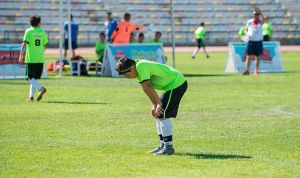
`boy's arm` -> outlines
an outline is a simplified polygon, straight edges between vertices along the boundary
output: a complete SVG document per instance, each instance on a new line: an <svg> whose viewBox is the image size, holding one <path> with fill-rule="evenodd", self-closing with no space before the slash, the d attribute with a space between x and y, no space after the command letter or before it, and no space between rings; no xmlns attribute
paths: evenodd
<svg viewBox="0 0 300 178"><path fill-rule="evenodd" d="M141 84L144 91L147 95L151 101L153 105L152 109L152 112L153 116L157 117L162 114L163 114L163 110L164 111L162 107L162 104L158 96L158 95L154 89L153 90L152 84L150 80L148 80L141 83ZM155 111L153 111L154 108Z"/></svg>
<svg viewBox="0 0 300 178"><path fill-rule="evenodd" d="M20 53L19 58L19 63L24 63L25 59L24 50L27 44L28 43L24 42L22 44Z"/></svg>

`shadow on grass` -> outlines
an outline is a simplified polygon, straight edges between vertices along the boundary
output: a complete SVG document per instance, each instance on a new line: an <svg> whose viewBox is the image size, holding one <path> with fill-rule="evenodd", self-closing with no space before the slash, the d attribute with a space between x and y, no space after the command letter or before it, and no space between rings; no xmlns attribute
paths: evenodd
<svg viewBox="0 0 300 178"><path fill-rule="evenodd" d="M213 154L197 153L176 153L177 156L189 156L193 157L197 159L251 159L252 157L253 156L240 155L224 154Z"/></svg>
<svg viewBox="0 0 300 178"><path fill-rule="evenodd" d="M47 101L44 103L57 104L100 104L105 105L109 103L94 102L87 102L73 101Z"/></svg>
<svg viewBox="0 0 300 178"><path fill-rule="evenodd" d="M182 74L186 77L217 77L232 76L241 76L237 74Z"/></svg>

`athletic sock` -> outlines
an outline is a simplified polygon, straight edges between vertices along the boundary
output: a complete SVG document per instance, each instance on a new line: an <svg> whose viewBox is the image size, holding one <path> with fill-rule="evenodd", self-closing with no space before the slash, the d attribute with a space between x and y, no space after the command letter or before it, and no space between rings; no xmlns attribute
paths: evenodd
<svg viewBox="0 0 300 178"><path fill-rule="evenodd" d="M198 48L193 52L192 56L195 57L197 54L199 50L199 48Z"/></svg>
<svg viewBox="0 0 300 178"><path fill-rule="evenodd" d="M32 84L30 84L29 97L30 98L34 98L35 93L35 89Z"/></svg>
<svg viewBox="0 0 300 178"><path fill-rule="evenodd" d="M162 134L161 127L159 119L156 119L157 132L160 139L160 143L163 144L164 143Z"/></svg>
<svg viewBox="0 0 300 178"><path fill-rule="evenodd" d="M203 48L204 50L204 52L207 58L209 56L205 48Z"/></svg>
<svg viewBox="0 0 300 178"><path fill-rule="evenodd" d="M158 121L160 122L161 130L165 146L166 145L172 145L172 123L170 118L167 118L163 120Z"/></svg>
<svg viewBox="0 0 300 178"><path fill-rule="evenodd" d="M32 86L36 89L40 90L42 87L39 83L35 78L31 78L29 81Z"/></svg>

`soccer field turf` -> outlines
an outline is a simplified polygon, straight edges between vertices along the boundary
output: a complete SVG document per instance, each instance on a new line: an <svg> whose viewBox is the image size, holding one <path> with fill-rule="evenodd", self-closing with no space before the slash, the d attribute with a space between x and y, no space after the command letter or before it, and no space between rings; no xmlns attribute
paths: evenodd
<svg viewBox="0 0 300 178"><path fill-rule="evenodd" d="M223 74L227 53L212 53L210 59L205 59L203 54L198 55L197 59L191 59L191 53L177 53L177 69L186 74L189 85L188 90L181 103L178 117L174 121L174 144L177 154L170 156L150 156L146 152L159 145L154 119L150 115L151 103L136 81L123 78L77 77L66 76L59 78L52 76L40 82L46 86L48 91L40 103L28 103L24 101L28 95L29 85L25 80L0 80L0 177L300 177L300 69L299 52L283 52L283 62L287 72L262 74L258 77L252 76L242 76L238 74ZM169 63L171 64L171 57L168 53ZM56 56L47 55L49 59Z"/></svg>

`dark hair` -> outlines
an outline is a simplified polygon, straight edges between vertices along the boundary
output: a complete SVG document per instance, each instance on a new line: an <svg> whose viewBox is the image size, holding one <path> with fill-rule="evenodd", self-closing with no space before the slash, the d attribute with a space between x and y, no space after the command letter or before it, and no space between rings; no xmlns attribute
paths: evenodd
<svg viewBox="0 0 300 178"><path fill-rule="evenodd" d="M110 12L107 12L107 15L112 15L112 12L108 11Z"/></svg>
<svg viewBox="0 0 300 178"><path fill-rule="evenodd" d="M34 15L30 17L30 24L31 26L36 27L40 24L41 20L41 17L36 15Z"/></svg>
<svg viewBox="0 0 300 178"><path fill-rule="evenodd" d="M144 36L144 33L142 32L140 32L138 36L140 37Z"/></svg>
<svg viewBox="0 0 300 178"><path fill-rule="evenodd" d="M200 26L205 26L205 24L206 23L202 22L201 21Z"/></svg>
<svg viewBox="0 0 300 178"><path fill-rule="evenodd" d="M125 57L120 57L116 65L115 66L115 70L120 74L118 75L122 75L130 71L130 68L136 64L135 60Z"/></svg>
<svg viewBox="0 0 300 178"><path fill-rule="evenodd" d="M160 31L156 31L155 34L157 34L162 35Z"/></svg>
<svg viewBox="0 0 300 178"><path fill-rule="evenodd" d="M124 14L124 18L126 21L130 20L131 16L131 14L130 13L126 13Z"/></svg>
<svg viewBox="0 0 300 178"><path fill-rule="evenodd" d="M100 32L99 36L104 36L105 38L105 33L104 32Z"/></svg>
<svg viewBox="0 0 300 178"><path fill-rule="evenodd" d="M73 16L74 15L70 14L71 22L73 20Z"/></svg>

